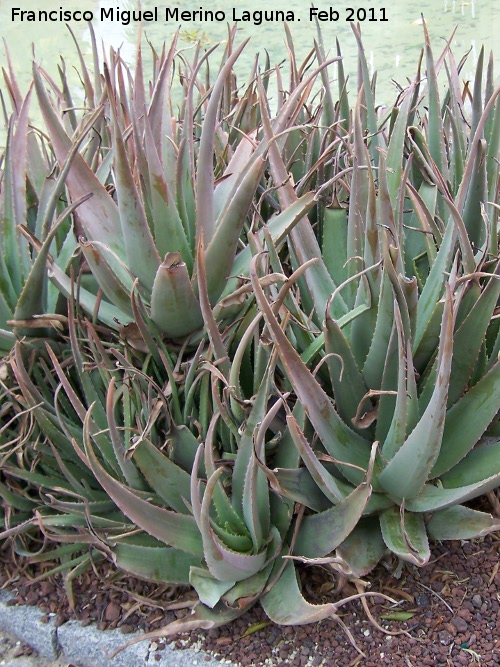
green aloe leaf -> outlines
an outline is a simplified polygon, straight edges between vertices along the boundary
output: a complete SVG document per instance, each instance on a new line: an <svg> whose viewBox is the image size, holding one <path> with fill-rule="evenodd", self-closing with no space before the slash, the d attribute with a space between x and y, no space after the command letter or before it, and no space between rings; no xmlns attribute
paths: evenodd
<svg viewBox="0 0 500 667"><path fill-rule="evenodd" d="M218 299L224 288L233 264L239 238L250 206L253 200L266 163L263 159L257 158L250 166L246 174L243 174L233 193L229 196L227 204L216 223L216 227L210 243L206 245L205 256L208 294L211 305Z"/></svg>
<svg viewBox="0 0 500 667"><path fill-rule="evenodd" d="M18 295L21 289L21 280L22 278L19 265L20 259L17 244L17 237L12 202L9 198L9 193L4 197L5 201L1 215L0 258L0 293L5 304L7 313L3 322L5 324L6 320L10 318L10 314L14 311ZM5 179L11 178L9 164L12 160L8 158Z"/></svg>
<svg viewBox="0 0 500 667"><path fill-rule="evenodd" d="M145 544L130 543L123 541L119 541L113 546L112 553L116 566L135 576L160 583L167 583L185 585L190 583L190 568L200 564L200 559L177 549L158 545L152 546Z"/></svg>
<svg viewBox="0 0 500 667"><path fill-rule="evenodd" d="M114 168L116 191L122 236L126 255L121 259L126 260L127 265L133 275L138 277L141 284L147 291L151 290L161 260L157 250L148 224L144 207L135 184L123 138L117 119L117 101L108 78L107 85L112 115Z"/></svg>
<svg viewBox="0 0 500 667"><path fill-rule="evenodd" d="M431 398L427 407L415 427L378 477L378 481L387 492L399 499L416 497L422 489L439 454L443 434L448 392L448 386L451 370L453 342L453 310L451 288L446 292L446 299L442 322L439 352L437 381ZM407 475L408 469L412 471L411 477Z"/></svg>
<svg viewBox="0 0 500 667"><path fill-rule="evenodd" d="M497 362L486 375L485 375L456 402L447 412L440 452L431 472L431 477L439 476L447 471L451 471L455 465L467 455L479 441L498 411L500 386L500 361Z"/></svg>
<svg viewBox="0 0 500 667"><path fill-rule="evenodd" d="M233 549L240 551L250 551L255 543L250 536L250 532L243 518L243 510L242 497L239 492L239 471L245 476L245 471L240 468L240 456L246 460L248 455L241 450L247 449L243 443L245 437L242 436L241 447L239 447L231 479L231 492L232 498L229 498L223 483L227 480L227 474L222 475L218 484L214 487L213 498L213 503L216 519L212 524L213 528L225 543ZM221 413L214 413L205 437L205 474L207 478L216 473L217 469L216 462L218 455L216 433L216 425ZM244 479L240 481L244 483Z"/></svg>
<svg viewBox="0 0 500 667"><path fill-rule="evenodd" d="M428 143L430 154L439 172L444 176L445 180L449 180L446 168L447 163L441 110L439 96L439 86L437 77L436 68L432 52L429 36L425 22L424 25L426 66L427 72L428 94L428 103L429 107L428 116Z"/></svg>
<svg viewBox="0 0 500 667"><path fill-rule="evenodd" d="M362 373L365 384L372 389L381 389L383 372L385 362L386 352L388 348L394 321L394 293L388 271L384 269L380 289L380 294L378 299L376 323L367 357L363 366ZM387 254L384 262L390 261Z"/></svg>
<svg viewBox="0 0 500 667"><path fill-rule="evenodd" d="M447 117L451 127L453 141L450 152L450 176L453 193L457 190L459 184L463 176L464 164L466 152L467 130L465 124L466 113L464 112L463 103L461 96L459 76L454 59L450 57L450 67L445 63L449 84L450 100L448 104Z"/></svg>
<svg viewBox="0 0 500 667"><path fill-rule="evenodd" d="M335 121L335 110L329 76L327 67L325 67L320 74L325 97L323 104L322 119L325 126L330 127L334 125ZM321 32L320 23L316 17L317 43L315 40L315 50L317 59L319 64L324 63L326 59L324 43L323 37Z"/></svg>
<svg viewBox="0 0 500 667"><path fill-rule="evenodd" d="M384 458L388 460L392 459L405 440L407 435L415 426L416 416L417 390L413 368L413 362L409 343L405 346L405 340L403 334L403 325L397 304L395 301L395 324L397 335L397 348L398 352L397 363L398 376L397 381L397 393L393 405L392 419L384 438L381 451ZM388 364L392 365L394 360L388 357ZM381 434L377 427L377 438L380 438ZM380 413L384 407L381 400ZM384 390L388 389L384 385Z"/></svg>
<svg viewBox="0 0 500 667"><path fill-rule="evenodd" d="M291 500L317 512L323 511L331 507L331 502L321 490L314 478L306 467L298 468L279 468L274 472L273 487L283 497ZM340 480L339 485L346 487L346 496L352 488L344 481Z"/></svg>
<svg viewBox="0 0 500 667"><path fill-rule="evenodd" d="M464 206L462 213L464 224L470 238L471 244L477 248L481 248L485 243L487 231L484 224L481 213L482 207L488 200L488 190L486 160L487 145L485 140L474 143L475 153L468 155L468 160L473 163L473 167L468 185Z"/></svg>
<svg viewBox="0 0 500 667"><path fill-rule="evenodd" d="M476 483L486 480L493 475L497 475L500 451L500 440L492 443L476 447L470 451L468 455L449 471L441 476L441 482L445 488L462 486Z"/></svg>
<svg viewBox="0 0 500 667"><path fill-rule="evenodd" d="M364 220L366 213L370 211L368 207L370 194L369 193L371 183L371 173L369 168L370 160L364 140L364 134L361 122L361 96L358 96L356 107L353 117L353 164L354 168L351 183L348 218L347 253L348 262L347 267L349 278L361 271L361 259L364 255L363 241L365 237L364 232ZM351 302L354 295L354 290L352 287L349 301Z"/></svg>
<svg viewBox="0 0 500 667"><path fill-rule="evenodd" d="M132 311L130 301L130 296L134 283L134 276L129 272L127 264L99 243L89 242L80 239L80 247L94 278L105 296L115 307L123 311L124 314L130 316Z"/></svg>
<svg viewBox="0 0 500 667"><path fill-rule="evenodd" d="M390 551L406 561L419 566L425 565L430 557L430 553L425 523L423 515L405 511L397 506L384 511L380 515L380 523L383 539Z"/></svg>
<svg viewBox="0 0 500 667"><path fill-rule="evenodd" d="M266 476L260 464L265 462L265 444L262 437L258 431L255 436L256 442L255 449L253 448L247 465L243 488L242 501L243 516L252 538L255 552L260 550L269 538L270 522L270 505L269 488ZM260 440L260 447L257 448Z"/></svg>
<svg viewBox="0 0 500 667"><path fill-rule="evenodd" d="M336 37L336 48L338 59L337 65L338 77L339 99L338 111L340 116L340 125L345 132L348 132L350 117L350 111L347 87L347 81L345 74L339 41Z"/></svg>
<svg viewBox="0 0 500 667"><path fill-rule="evenodd" d="M161 258L169 252L179 252L187 267L189 274L193 268L193 259L194 249L191 247L175 202L174 193L169 182L166 166L162 165L158 152L161 148L155 145L149 116L144 120L145 152L148 168L147 175L149 179L151 214L155 245Z"/></svg>
<svg viewBox="0 0 500 667"><path fill-rule="evenodd" d="M138 444L134 446L133 458L150 486L167 504L171 508L178 512L188 514L187 504L190 498L190 475L172 461L147 440L143 440Z"/></svg>
<svg viewBox="0 0 500 667"><path fill-rule="evenodd" d="M336 605L331 603L319 605L312 605L305 600L301 593L293 561L288 561L279 578L268 592L262 596L260 601L267 616L274 622L280 625L298 625L321 621L326 618L335 617L337 609Z"/></svg>
<svg viewBox="0 0 500 667"><path fill-rule="evenodd" d="M500 87L497 87L491 95L484 107L482 115L478 123L473 139L470 143L469 148L468 155L476 155L478 150L478 145L483 139L483 132L485 127L494 108L497 103L497 99L500 94ZM474 177L474 169L477 163L472 159L468 159L465 168L463 176L457 195L456 202L456 206L459 212L463 212L470 187L471 182ZM494 147L495 143L493 140L492 144ZM498 141L498 137L495 139Z"/></svg>
<svg viewBox="0 0 500 667"><path fill-rule="evenodd" d="M196 592L201 603L213 609L224 594L234 587L235 582L227 581L221 581L213 577L207 569L195 566L190 568L189 577L189 582Z"/></svg>
<svg viewBox="0 0 500 667"><path fill-rule="evenodd" d="M170 338L178 338L188 335L203 325L203 319L199 302L194 292L186 266L179 253L169 253L158 269L153 286L151 298L151 317L160 330Z"/></svg>
<svg viewBox="0 0 500 667"><path fill-rule="evenodd" d="M338 204L323 208L323 219L322 254L326 267L336 285L341 285L348 278L347 255L347 241L348 235L347 214L347 210Z"/></svg>
<svg viewBox="0 0 500 667"><path fill-rule="evenodd" d="M215 134L220 99L227 79L235 62L245 47L248 39L233 51L221 69L211 92L210 99L206 109L200 140L197 168L196 191L196 205L197 229L201 234L204 245L208 247L215 232L214 197L214 181L213 158Z"/></svg>
<svg viewBox="0 0 500 667"><path fill-rule="evenodd" d="M324 341L326 356L326 361L333 389L333 394L339 414L346 424L351 424L357 412L358 407L367 392L367 387L359 370L351 348L337 321L331 317L327 308L324 326Z"/></svg>
<svg viewBox="0 0 500 667"><path fill-rule="evenodd" d="M451 479L446 482L446 488L440 481L438 485L432 484L426 484L417 498L408 500L405 505L409 511L416 512L430 512L454 506L460 503L464 503L490 491L498 486L500 482L500 474L496 452L491 457L492 468L489 473L484 473L486 477L479 479L474 479L469 485L464 479L457 482Z"/></svg>
<svg viewBox="0 0 500 667"><path fill-rule="evenodd" d="M369 142L370 156L372 163L376 166L378 166L379 153L377 149L381 144L378 128L375 107L374 91L373 91L369 74L367 61L361 38L361 33L358 25L352 22L350 24L358 44L358 60L361 76L361 80L358 87L363 90L364 100L366 106L367 122L367 128L371 137Z"/></svg>
<svg viewBox="0 0 500 667"><path fill-rule="evenodd" d="M348 567L350 574L355 577L362 577L369 573L379 562L387 550L387 547L383 539L380 527L379 522L370 517L366 519L362 519L349 535L339 546L336 551L336 555L344 561Z"/></svg>
<svg viewBox="0 0 500 667"><path fill-rule="evenodd" d="M33 500L18 493L11 491L7 485L0 483L0 496L6 505L21 511L25 511L31 513L35 510L37 503Z"/></svg>
<svg viewBox="0 0 500 667"><path fill-rule="evenodd" d="M202 314L204 326L213 351L214 357L218 365L224 379L228 378L230 374L230 365L228 352L221 332L209 300L204 246L202 237L199 236L196 253L196 274L200 309Z"/></svg>
<svg viewBox="0 0 500 667"><path fill-rule="evenodd" d="M120 219L118 208L106 190L93 173L81 155L77 152L73 156L72 164L67 176L67 185L74 199L79 199L92 194L91 203L87 199L80 208L79 216L89 240L98 240L102 242L119 257L125 257L125 248L122 242ZM41 111L51 139L51 143L61 168L65 164L68 154L72 151L73 143L66 133L53 109L38 69L34 67L33 74L35 85Z"/></svg>
<svg viewBox="0 0 500 667"><path fill-rule="evenodd" d="M126 324L132 322L132 316L86 289L80 285L78 292L78 301L83 310L91 316L98 316L100 321L107 325L112 329L118 329L120 324ZM49 261L47 272L48 277L57 287L63 295L69 298L74 291L74 282L56 263Z"/></svg>
<svg viewBox="0 0 500 667"><path fill-rule="evenodd" d="M316 202L314 193L308 192L286 207L279 213L271 217L267 224L268 230L271 236L273 242L277 247L284 241L294 227L303 218ZM250 246L246 245L236 256L231 271L231 276L248 275L249 271L249 267L252 257L252 252ZM237 285L237 279L228 279L226 287L223 292L222 296L227 296L232 293ZM257 232L260 243L264 243L264 233L260 230Z"/></svg>
<svg viewBox="0 0 500 667"><path fill-rule="evenodd" d="M257 301L276 344L280 356L299 399L326 449L336 460L345 477L354 484L360 484L369 463L370 451L369 442L354 432L341 420L330 399L309 370L304 364L286 336L274 314L262 290L256 271L256 257L251 264L250 274Z"/></svg>
<svg viewBox="0 0 500 667"><path fill-rule="evenodd" d="M406 133L410 109L412 103L415 86L413 83L405 92L404 101L398 109L397 118L391 133L390 139L387 151L386 162L388 188L393 208L395 211L402 182L403 165L402 160L404 153L404 147L406 139Z"/></svg>
<svg viewBox="0 0 500 667"><path fill-rule="evenodd" d="M424 181L417 190L410 182L406 182L406 187L413 206L413 210L408 227L405 231L404 242L402 249L407 275L417 274L421 285L425 284L427 277L428 271L423 275L418 275L417 264L419 257L427 257L429 267L433 265L437 254L435 239L442 241L442 236L434 221L437 199L437 187Z"/></svg>
<svg viewBox="0 0 500 667"><path fill-rule="evenodd" d="M342 543L357 525L364 511L372 492L371 481L372 470L369 470L366 479L346 497L331 508L323 512L303 516L298 527L293 549L295 555L314 558L324 556L330 553Z"/></svg>
<svg viewBox="0 0 500 667"><path fill-rule="evenodd" d="M25 227L21 227L24 233L28 235L38 253L32 264L30 271L26 278L23 289L19 296L14 313L14 318L19 320L30 319L33 315L51 312L48 308L46 269L50 247L56 235L61 232L61 223L79 206L80 202L76 202L64 210L52 226L43 243L39 244L31 235ZM69 226L63 248L70 257L77 247L73 227ZM58 255L56 262L62 261L63 266L67 269L67 261Z"/></svg>
<svg viewBox="0 0 500 667"><path fill-rule="evenodd" d="M472 450L467 457L451 470L442 476L437 485L427 483L417 498L408 500L407 506L411 511L425 512L444 508L468 501L490 491L498 486L500 482L500 470L499 443L495 442L488 445L483 445Z"/></svg>
<svg viewBox="0 0 500 667"><path fill-rule="evenodd" d="M161 57L158 61L158 72L155 80L155 84L151 96L148 112L149 119L153 134L154 141L156 146L161 146L163 136L171 137L170 117L166 123L166 118L170 116L170 109L168 105L165 109L165 101L169 99L168 90L168 86L177 45L179 34L177 30L173 37L169 48L166 54L162 53ZM137 104L139 105L138 112L138 116L143 113L144 109L142 97L144 88L138 87L136 90L138 95ZM142 68L140 72L142 77Z"/></svg>
<svg viewBox="0 0 500 667"><path fill-rule="evenodd" d="M455 334L454 339L454 355L451 372L448 404L453 405L459 398L467 387L486 336L486 332L489 325L500 296L500 264L493 276L489 279L488 283Z"/></svg>
<svg viewBox="0 0 500 667"><path fill-rule="evenodd" d="M427 524L427 531L430 538L437 540L467 540L483 536L489 533L500 529L500 520L484 512L482 512L460 505L434 512L431 518Z"/></svg>
<svg viewBox="0 0 500 667"><path fill-rule="evenodd" d="M192 471L199 445L198 441L194 434L183 423L179 426L172 424L169 432L167 435L167 443L173 462L189 473ZM200 464L200 472L204 474L203 464Z"/></svg>
<svg viewBox="0 0 500 667"><path fill-rule="evenodd" d="M144 531L166 544L180 550L199 557L203 557L203 545L196 521L193 517L160 508L145 500L107 473L97 459L90 443L89 432L89 422L91 414L91 409L85 418L84 428L85 432L85 455L84 460L91 469L97 480L126 516Z"/></svg>
<svg viewBox="0 0 500 667"><path fill-rule="evenodd" d="M219 220L234 194L242 177L248 169L251 158L255 150L255 132L249 136L242 135L227 166L221 179L215 184L214 193L214 210L215 220Z"/></svg>
<svg viewBox="0 0 500 667"><path fill-rule="evenodd" d="M486 155L488 179L488 200L490 203L488 210L489 214L492 219L498 219L498 215L494 210L494 196L496 185L500 171L497 158L500 146L500 103L497 98L495 108L490 111L490 125L485 125L485 136L487 143L487 155ZM496 234L491 234L490 243L490 251L493 255L495 251L494 240ZM496 224L492 230L496 232Z"/></svg>
<svg viewBox="0 0 500 667"><path fill-rule="evenodd" d="M327 469L322 464L310 445L293 417L290 414L287 418L287 424L291 435L299 453L307 469L318 486L331 503L336 504L350 494L354 490L351 486L346 487L345 483L331 475Z"/></svg>
<svg viewBox="0 0 500 667"><path fill-rule="evenodd" d="M456 227L450 222L447 226L440 249L432 266L418 301L417 320L415 335L413 345L413 351L415 355L426 333L433 316L434 312L439 306L439 302L442 297L447 273L450 271L456 238Z"/></svg>
<svg viewBox="0 0 500 667"><path fill-rule="evenodd" d="M16 227L21 224L25 224L27 219L27 206L26 177L27 163L29 111L31 88L23 102L18 114L16 128L14 132L14 116L10 120L4 164L4 172L2 180L3 198L1 216L1 228L0 253L7 269L4 279L11 281L16 294L20 294L25 279L31 266L29 247L23 236L18 233Z"/></svg>

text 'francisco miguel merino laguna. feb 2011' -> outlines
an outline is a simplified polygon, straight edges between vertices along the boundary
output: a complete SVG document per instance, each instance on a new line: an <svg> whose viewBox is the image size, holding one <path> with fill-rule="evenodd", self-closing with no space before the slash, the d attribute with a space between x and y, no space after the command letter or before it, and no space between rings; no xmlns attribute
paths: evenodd
<svg viewBox="0 0 500 667"><path fill-rule="evenodd" d="M343 12L330 6L326 8L309 7L303 17L293 10L244 10L234 7L224 10L205 9L201 6L194 10L182 10L177 7L156 7L146 10L123 10L118 7L101 7L98 14L91 10L69 10L62 7L51 10L25 10L15 6L11 10L11 21L16 22L88 22L97 18L102 22L108 21L120 23L125 26L134 23L163 21L167 23L200 22L216 22L251 23L256 26L266 23L296 22L301 20L329 22L349 21L387 21L386 8L346 8Z"/></svg>

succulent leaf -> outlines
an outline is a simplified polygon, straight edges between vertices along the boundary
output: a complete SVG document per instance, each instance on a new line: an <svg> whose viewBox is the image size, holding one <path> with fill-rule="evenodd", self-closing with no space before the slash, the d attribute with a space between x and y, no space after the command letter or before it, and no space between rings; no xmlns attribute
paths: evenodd
<svg viewBox="0 0 500 667"><path fill-rule="evenodd" d="M430 553L427 534L423 515L403 510L402 508L393 507L380 513L380 524L383 538L390 551L406 561L416 565L423 566L429 561Z"/></svg>
<svg viewBox="0 0 500 667"><path fill-rule="evenodd" d="M439 454L444 427L450 374L451 370L453 338L453 311L451 291L448 287L442 323L439 350L438 373L435 388L428 406L413 430L383 470L378 476L378 481L387 492L398 499L413 498L417 496L422 489ZM413 471L411 477L407 479L405 472L409 470Z"/></svg>
<svg viewBox="0 0 500 667"><path fill-rule="evenodd" d="M451 539L456 540L460 539L463 540L480 537L494 531L498 530L500 526L500 521L487 513L478 511L461 505L457 505L452 507L434 512L431 518L427 524L427 532L432 539L441 540Z"/></svg>

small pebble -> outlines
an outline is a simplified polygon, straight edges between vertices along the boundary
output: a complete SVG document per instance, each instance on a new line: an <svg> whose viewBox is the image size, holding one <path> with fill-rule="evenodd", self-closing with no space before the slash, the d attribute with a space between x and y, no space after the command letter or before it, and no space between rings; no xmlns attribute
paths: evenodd
<svg viewBox="0 0 500 667"><path fill-rule="evenodd" d="M114 602L110 602L107 606L105 612L105 619L110 622L115 621L119 619L121 615L121 606Z"/></svg>
<svg viewBox="0 0 500 667"><path fill-rule="evenodd" d="M464 608L458 611L458 616L462 619L468 623L470 623L473 619L472 613L468 609Z"/></svg>
<svg viewBox="0 0 500 667"><path fill-rule="evenodd" d="M438 635L439 639L439 643L444 646L449 646L453 641L453 637L451 633L447 631L440 631Z"/></svg>
<svg viewBox="0 0 500 667"><path fill-rule="evenodd" d="M120 631L124 634L128 634L134 632L135 629L133 625L124 623L125 624L120 625Z"/></svg>
<svg viewBox="0 0 500 667"><path fill-rule="evenodd" d="M472 604L475 608L480 609L483 603L481 596L477 594L475 594L472 598Z"/></svg>
<svg viewBox="0 0 500 667"><path fill-rule="evenodd" d="M467 632L468 628L468 623L462 618L458 616L456 616L452 621L452 623L459 633L463 633Z"/></svg>
<svg viewBox="0 0 500 667"><path fill-rule="evenodd" d="M67 618L62 614L58 614L55 616L54 623L56 627L59 627L64 624L67 620Z"/></svg>
<svg viewBox="0 0 500 667"><path fill-rule="evenodd" d="M420 593L415 597L415 601L418 607L427 607L430 603L430 601L429 596L424 593Z"/></svg>

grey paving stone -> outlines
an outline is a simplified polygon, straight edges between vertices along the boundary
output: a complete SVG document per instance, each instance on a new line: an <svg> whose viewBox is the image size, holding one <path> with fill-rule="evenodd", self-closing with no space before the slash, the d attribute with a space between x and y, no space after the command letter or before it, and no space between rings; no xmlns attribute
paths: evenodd
<svg viewBox="0 0 500 667"><path fill-rule="evenodd" d="M64 655L67 660L81 667L139 667L146 664L148 653L148 642L141 642L126 648L113 658L108 658L116 649L122 646L130 639L132 635L125 635L118 630L99 631L95 626L82 627L78 621L69 621L58 628L58 640Z"/></svg>
<svg viewBox="0 0 500 667"><path fill-rule="evenodd" d="M5 667L39 667L43 666L58 667L70 663L77 667L220 667L220 663L203 652L191 649L180 650L169 647L157 652L150 648L151 642L147 640L128 647L112 658L107 657L136 635L124 634L117 630L100 631L94 626L83 626L76 620L69 621L56 629L53 620L43 624L40 620L42 612L35 607L25 606L9 606L5 603L11 596L0 590L0 630L31 646L40 654L38 658L34 656L3 660ZM224 667L235 667L228 661L224 661Z"/></svg>
<svg viewBox="0 0 500 667"><path fill-rule="evenodd" d="M37 607L23 606L9 606L6 604L10 597L7 593L0 592L0 628L26 643L37 651L41 655L50 659L56 659L59 652L57 637L57 628L51 619L48 623L44 623L40 620L44 615Z"/></svg>

